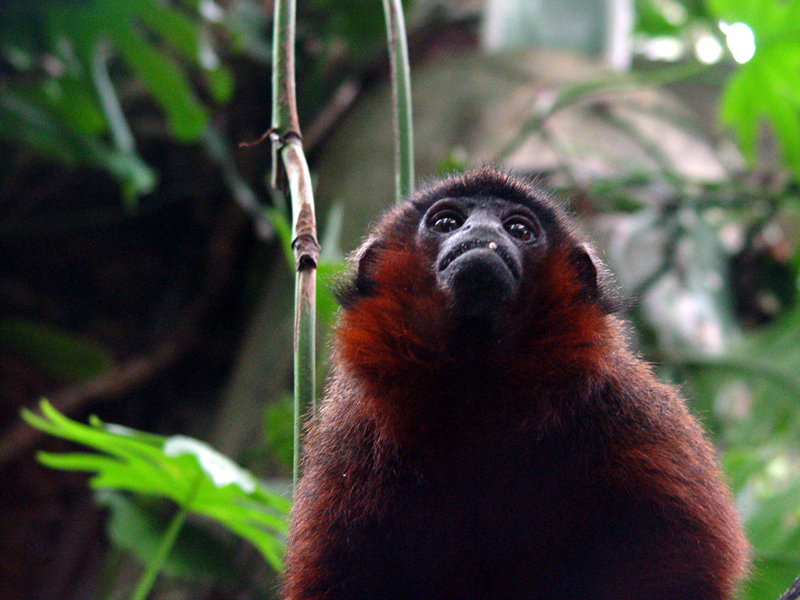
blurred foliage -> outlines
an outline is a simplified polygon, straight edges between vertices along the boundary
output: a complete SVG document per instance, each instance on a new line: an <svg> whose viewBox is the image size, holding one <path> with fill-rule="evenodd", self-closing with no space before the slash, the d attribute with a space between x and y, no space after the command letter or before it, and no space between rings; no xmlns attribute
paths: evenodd
<svg viewBox="0 0 800 600"><path fill-rule="evenodd" d="M245 208L252 210L253 192L244 189L225 145L211 120L212 113L231 99L235 87L234 74L228 64L238 54L268 65L271 58L268 17L260 0L232 0L223 7L212 0L182 0L168 3L157 0L47 0L32 3L27 0L7 0L0 14L0 138L29 147L46 158L71 167L86 166L103 170L116 178L128 206L134 206L137 198L155 191L160 174L139 155L137 139L143 115L128 108L134 100L145 98L157 108L165 122L160 131L177 143L201 143L224 172L225 179ZM298 62L304 76L298 80L301 115L311 118L328 99L342 80L361 72L382 55L385 32L381 3L315 1L300 7Z"/></svg>
<svg viewBox="0 0 800 600"><path fill-rule="evenodd" d="M276 402L271 403L265 406L263 414L263 439L269 452L287 471L291 470L293 462L294 444L293 423L294 401L292 396L287 395Z"/></svg>
<svg viewBox="0 0 800 600"><path fill-rule="evenodd" d="M701 44L717 45L721 52L728 47L727 61L736 66L725 84L720 104L720 120L734 131L745 156L753 162L757 159L757 146L763 139L762 125L767 124L778 146L783 165L800 179L800 28L800 1L796 0L661 0L637 0L637 33L648 38L670 38L681 42L685 51L679 54L702 58ZM756 52L751 56L737 57L737 61L746 60L742 65L730 59L738 54L730 51L738 40L731 39L733 25L743 25L747 38L751 33ZM713 63L722 58L721 54L706 60Z"/></svg>
<svg viewBox="0 0 800 600"><path fill-rule="evenodd" d="M84 0L73 2L54 0L32 3L22 0L9 0L0 15L0 52L5 63L0 84L0 134L10 140L23 142L50 158L66 164L94 166L108 170L118 179L128 200L153 190L157 176L138 156L128 122L120 107L119 92L109 76L111 50L121 63L113 67L126 69L140 82L165 115L169 133L178 141L197 141L208 124L208 112L189 82L192 70L214 102L226 102L232 93L232 76L221 63L212 45L209 23L201 21L197 2L188 2L181 8L153 0Z"/></svg>
<svg viewBox="0 0 800 600"><path fill-rule="evenodd" d="M768 123L777 141L784 163L800 179L800 25L800 0L791 0L784 2L761 0L711 0L710 4L717 18L728 23L743 23L749 26L754 36L756 51L751 59L739 67L727 84L721 102L721 116L725 123L734 129L745 153L751 159L755 158L759 131L763 120Z"/></svg>
<svg viewBox="0 0 800 600"><path fill-rule="evenodd" d="M311 4L313 11L307 17L307 32L327 46L329 51L334 50L333 46L344 45L348 54L355 60L364 60L371 56L376 50L379 44L381 49L385 48L386 27L381 2L364 3L360 0L313 0ZM403 4L407 8L411 3L407 0Z"/></svg>
<svg viewBox="0 0 800 600"><path fill-rule="evenodd" d="M50 374L68 380L77 381L99 376L107 370L112 362L111 354L103 347L70 333L49 325L21 319L0 318L0 349L6 349L38 365Z"/></svg>
<svg viewBox="0 0 800 600"><path fill-rule="evenodd" d="M636 32L645 34L649 36L691 36L694 28L702 28L711 22L710 17L706 4L703 0L635 0L635 14L636 18L635 27Z"/></svg>

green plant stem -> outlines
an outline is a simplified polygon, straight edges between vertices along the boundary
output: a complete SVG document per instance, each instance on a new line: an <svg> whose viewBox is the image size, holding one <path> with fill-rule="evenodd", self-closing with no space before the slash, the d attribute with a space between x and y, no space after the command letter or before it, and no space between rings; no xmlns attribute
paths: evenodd
<svg viewBox="0 0 800 600"><path fill-rule="evenodd" d="M414 191L414 161L413 128L410 72L406 32L401 0L383 0L384 11L386 20L393 96L393 116L395 136L395 179L396 201L400 202Z"/></svg>
<svg viewBox="0 0 800 600"><path fill-rule="evenodd" d="M319 252L311 178L303 150L296 106L294 45L296 0L276 0L274 17L273 60L273 86L272 139L273 149L272 184L278 186L280 172L285 173L292 207L293 238L292 247L294 253L296 274L295 287L294 372L294 445L293 478L296 484L299 474L301 418L307 406L315 410L315 382L316 372L315 349L315 318L316 274Z"/></svg>
<svg viewBox="0 0 800 600"><path fill-rule="evenodd" d="M198 476L189 493L186 500L180 507L178 511L173 517L166 531L163 536L155 554L149 563L136 588L131 596L131 600L145 600L152 588L158 575L176 540L179 532L188 514L190 507L199 487L202 477Z"/></svg>
<svg viewBox="0 0 800 600"><path fill-rule="evenodd" d="M299 122L296 105L295 68L295 55L294 51L296 14L296 0L275 0L274 9L273 56L272 90L273 94L272 107L272 127L280 136L293 129L299 136Z"/></svg>
<svg viewBox="0 0 800 600"><path fill-rule="evenodd" d="M294 238L292 244L295 255L295 317L294 340L294 442L293 479L296 484L299 474L301 418L307 407L316 410L316 359L315 355L316 321L316 269L319 252L319 245L316 239L316 228L310 172L300 142L292 139L282 148L281 155L287 174L292 205Z"/></svg>
<svg viewBox="0 0 800 600"><path fill-rule="evenodd" d="M92 59L92 79L108 124L110 133L115 146L121 153L135 153L135 140L122 110L121 105L108 72L107 63L108 48L106 43L98 42L95 47Z"/></svg>

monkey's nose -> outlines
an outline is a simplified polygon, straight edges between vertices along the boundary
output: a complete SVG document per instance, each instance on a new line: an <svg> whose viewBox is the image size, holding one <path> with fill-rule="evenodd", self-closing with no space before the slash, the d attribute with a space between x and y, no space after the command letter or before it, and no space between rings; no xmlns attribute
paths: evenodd
<svg viewBox="0 0 800 600"><path fill-rule="evenodd" d="M476 210L471 214L463 225L463 229L469 230L473 229L490 234L503 233L503 228L502 223L493 212L481 210Z"/></svg>

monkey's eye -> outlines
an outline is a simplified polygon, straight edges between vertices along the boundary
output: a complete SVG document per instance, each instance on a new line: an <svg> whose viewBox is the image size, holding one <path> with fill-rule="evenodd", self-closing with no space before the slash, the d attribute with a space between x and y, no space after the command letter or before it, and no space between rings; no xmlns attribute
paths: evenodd
<svg viewBox="0 0 800 600"><path fill-rule="evenodd" d="M525 242L533 240L536 236L536 229L533 223L522 217L518 216L508 220L504 223L505 230L513 237L518 240Z"/></svg>
<svg viewBox="0 0 800 600"><path fill-rule="evenodd" d="M433 230L439 233L449 233L459 228L463 223L463 218L459 214L452 211L443 211L433 216L429 222L429 227Z"/></svg>

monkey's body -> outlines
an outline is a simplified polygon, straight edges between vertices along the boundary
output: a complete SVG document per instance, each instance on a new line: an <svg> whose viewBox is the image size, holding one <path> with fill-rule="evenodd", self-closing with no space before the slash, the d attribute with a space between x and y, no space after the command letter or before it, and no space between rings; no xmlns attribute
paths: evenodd
<svg viewBox="0 0 800 600"><path fill-rule="evenodd" d="M657 382L647 367L629 353L586 250L569 231L559 212L533 189L486 170L440 184L389 214L360 252L358 270L345 293L327 398L306 440L305 471L296 494L288 546L285 592L287 600L581 600L727 600L741 579L747 565L747 546L708 442L674 390ZM517 238L520 220L536 234L528 239ZM510 238L493 225L494 213L502 227L515 234Z"/></svg>

